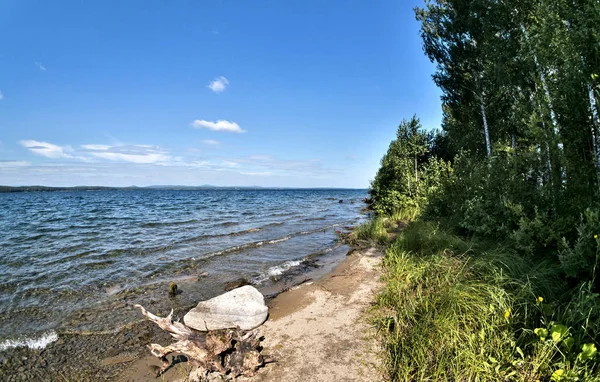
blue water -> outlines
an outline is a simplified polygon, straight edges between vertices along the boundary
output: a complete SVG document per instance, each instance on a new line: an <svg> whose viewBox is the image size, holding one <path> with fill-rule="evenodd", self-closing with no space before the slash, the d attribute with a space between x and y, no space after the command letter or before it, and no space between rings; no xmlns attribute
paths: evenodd
<svg viewBox="0 0 600 382"><path fill-rule="evenodd" d="M308 256L324 257L345 250L335 232L363 220L361 199L367 196L365 190L106 190L96 191L0 193L0 340L39 333L50 330L104 330L137 318L130 305L138 302L159 311L192 305L198 301L222 293L225 282L244 277L260 287L271 282L300 264ZM165 297L166 284L175 279L184 293L174 298Z"/></svg>

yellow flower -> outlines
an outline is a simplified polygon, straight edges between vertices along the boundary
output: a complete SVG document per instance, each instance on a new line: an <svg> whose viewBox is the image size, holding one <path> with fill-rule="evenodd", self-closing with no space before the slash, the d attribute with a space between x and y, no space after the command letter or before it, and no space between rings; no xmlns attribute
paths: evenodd
<svg viewBox="0 0 600 382"><path fill-rule="evenodd" d="M596 235L598 234L594 235L594 239L598 239L598 235Z"/></svg>
<svg viewBox="0 0 600 382"><path fill-rule="evenodd" d="M542 303L544 300L544 298L540 296L537 298L537 302L540 303Z"/></svg>
<svg viewBox="0 0 600 382"><path fill-rule="evenodd" d="M508 308L504 313L504 316L507 320L511 315L511 308Z"/></svg>

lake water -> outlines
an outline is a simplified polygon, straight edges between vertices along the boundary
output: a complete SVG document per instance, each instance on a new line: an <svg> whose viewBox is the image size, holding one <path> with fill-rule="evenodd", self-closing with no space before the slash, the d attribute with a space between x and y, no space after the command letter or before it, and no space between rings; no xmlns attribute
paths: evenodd
<svg viewBox="0 0 600 382"><path fill-rule="evenodd" d="M263 290L298 269L331 266L344 257L347 250L335 233L366 218L360 212L365 206L361 199L367 196L366 190L107 190L97 191L0 193L0 350L21 343L55 337L55 331L108 331L141 317L131 306L137 302L165 316L170 309L184 309L223 292L225 284L242 277ZM170 281L179 283L182 294L168 298L167 286Z"/></svg>

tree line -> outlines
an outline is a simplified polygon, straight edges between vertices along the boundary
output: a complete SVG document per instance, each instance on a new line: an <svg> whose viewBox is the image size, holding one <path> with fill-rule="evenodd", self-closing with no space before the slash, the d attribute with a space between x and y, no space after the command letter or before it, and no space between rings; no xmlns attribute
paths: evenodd
<svg viewBox="0 0 600 382"><path fill-rule="evenodd" d="M437 0L427 2L424 7L416 9L416 17L420 21L424 52L437 67L433 79L442 91L443 118L441 131L425 132L416 116L400 124L370 188L372 204L376 212L388 214L407 209L419 210L422 216L445 221L463 235L487 237L510 242L519 253L534 260L544 259L559 263L566 278L576 285L579 281L595 279L600 229L600 51L600 2L595 0Z"/></svg>

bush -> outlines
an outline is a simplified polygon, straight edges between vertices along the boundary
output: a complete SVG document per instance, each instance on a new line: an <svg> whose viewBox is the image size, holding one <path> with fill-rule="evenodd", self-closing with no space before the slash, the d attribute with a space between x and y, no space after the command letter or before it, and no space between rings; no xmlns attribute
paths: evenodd
<svg viewBox="0 0 600 382"><path fill-rule="evenodd" d="M598 212L587 209L583 215L580 224L577 229L577 236L572 245L564 237L561 243L559 258L567 275L570 277L589 280L595 276L595 272L598 265L598 254L600 227L600 221Z"/></svg>
<svg viewBox="0 0 600 382"><path fill-rule="evenodd" d="M383 217L375 217L367 222L355 228L352 232L350 236L351 241L367 241L372 242L383 245L388 243L388 239L387 228L389 225L389 218Z"/></svg>
<svg viewBox="0 0 600 382"><path fill-rule="evenodd" d="M393 381L418 380L555 380L562 381L598 379L598 357L595 350L600 336L600 306L598 295L592 292L591 283L585 283L574 292L565 294L566 287L560 276L560 265L556 263L532 264L512 249L485 241L465 240L431 223L412 222L387 250L384 262L386 287L378 297L373 322L384 334L387 368Z"/></svg>

